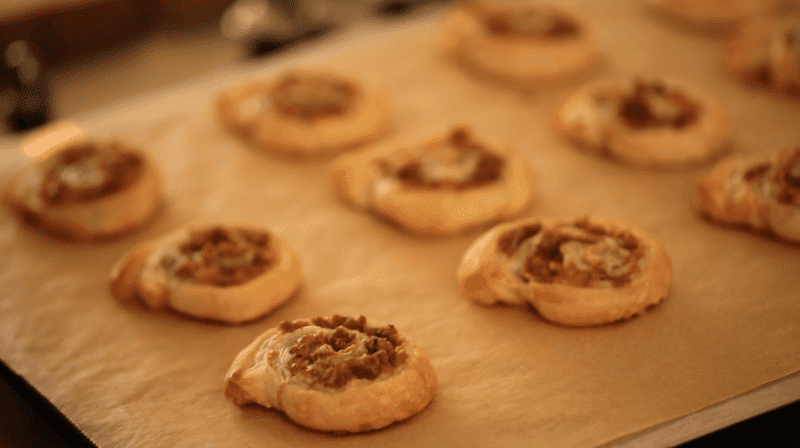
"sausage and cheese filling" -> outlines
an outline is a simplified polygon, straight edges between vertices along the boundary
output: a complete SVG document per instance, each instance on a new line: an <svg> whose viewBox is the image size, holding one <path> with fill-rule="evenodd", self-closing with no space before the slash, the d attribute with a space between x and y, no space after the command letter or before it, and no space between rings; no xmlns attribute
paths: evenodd
<svg viewBox="0 0 800 448"><path fill-rule="evenodd" d="M531 38L543 38L550 39L570 37L576 36L580 31L577 24L556 12L546 8L521 5L509 6L505 7L477 2L471 2L470 4L475 13L479 15L484 25L491 33L499 36L510 37L517 36Z"/></svg>
<svg viewBox="0 0 800 448"><path fill-rule="evenodd" d="M682 128L695 122L699 114L699 107L679 92L667 89L663 84L656 82L648 83L637 81L632 95L623 97L618 106L618 113L627 125L634 128L667 127Z"/></svg>
<svg viewBox="0 0 800 448"><path fill-rule="evenodd" d="M499 249L511 258L510 269L527 282L566 284L581 287L620 287L627 284L644 269L646 262L646 252L640 241L629 232L612 230L591 224L586 218L571 224L563 224L553 228L544 228L538 225L526 226L503 235L499 241Z"/></svg>
<svg viewBox="0 0 800 448"><path fill-rule="evenodd" d="M472 138L467 130L459 128L453 131L449 137L443 142L422 148L411 150L419 155L393 162L390 157L379 162L385 175L395 177L408 186L423 189L452 189L459 190L486 185L497 181L501 178L505 163L503 158L490 152Z"/></svg>
<svg viewBox="0 0 800 448"><path fill-rule="evenodd" d="M285 76L272 91L272 100L276 108L287 115L298 117L309 121L323 117L343 114L350 108L357 94L357 87L350 81L336 77L332 75L291 73Z"/></svg>
<svg viewBox="0 0 800 448"><path fill-rule="evenodd" d="M364 315L357 318L335 315L330 318L319 317L309 320L286 321L279 325L279 335L265 342L261 350L266 350L267 360L281 372L285 379L312 387L324 389L340 389L354 379L374 380L383 375L392 375L405 364L408 358L403 340L394 326L374 327L368 326Z"/></svg>
<svg viewBox="0 0 800 448"><path fill-rule="evenodd" d="M160 264L176 278L197 283L218 286L230 286L242 284L262 274L273 262L275 256L270 247L269 233L259 231L233 228L213 227L208 229L192 232L189 239L178 247L178 253L165 255Z"/></svg>
<svg viewBox="0 0 800 448"><path fill-rule="evenodd" d="M769 176L768 176L772 167L771 163L761 163L750 167L742 173L734 173L731 177L732 181L727 183L729 185L728 194L730 196L735 194L735 188L737 188L742 179L756 190L764 194L767 194L767 190L766 186L768 182Z"/></svg>
<svg viewBox="0 0 800 448"><path fill-rule="evenodd" d="M40 192L44 202L55 205L63 205L92 200L121 190L135 183L142 174L144 162L140 155L125 150L113 142L109 148L100 148L91 143L83 143L55 154L44 174L44 178Z"/></svg>

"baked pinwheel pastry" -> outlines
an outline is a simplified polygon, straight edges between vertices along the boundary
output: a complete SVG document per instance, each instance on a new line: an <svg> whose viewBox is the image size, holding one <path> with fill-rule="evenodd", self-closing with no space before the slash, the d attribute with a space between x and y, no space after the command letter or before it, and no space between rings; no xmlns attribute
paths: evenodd
<svg viewBox="0 0 800 448"><path fill-rule="evenodd" d="M181 228L162 237L141 243L124 255L112 270L110 288L114 296L123 301L137 299L147 306L156 309L168 308L193 317L231 323L248 321L264 315L289 299L299 287L302 280L301 266L296 254L284 241L259 227L247 225L194 225Z"/></svg>
<svg viewBox="0 0 800 448"><path fill-rule="evenodd" d="M367 210L412 232L437 235L450 234L519 215L526 209L535 192L535 177L532 169L522 155L509 145L476 134L465 128L458 127L450 132L421 141L415 136L404 141L389 143L378 148L361 152L344 154L334 161L330 169L332 187L343 199L356 207Z"/></svg>
<svg viewBox="0 0 800 448"><path fill-rule="evenodd" d="M752 20L726 42L723 48L725 65L733 75L752 87L765 87L779 93L800 99L800 16L795 15L791 17L777 18L760 18Z"/></svg>
<svg viewBox="0 0 800 448"><path fill-rule="evenodd" d="M5 186L2 197L5 204L33 226L55 236L76 240L101 240L113 238L132 231L147 223L160 208L163 202L162 184L155 167L140 150L120 141L110 139L104 140L83 137L55 147L18 171Z"/></svg>
<svg viewBox="0 0 800 448"><path fill-rule="evenodd" d="M495 0L465 0L455 6L445 18L443 29L445 50L467 68L482 74L523 87L534 87L538 84L564 80L587 71L599 61L599 53L589 27L579 15L563 8L531 1Z"/></svg>
<svg viewBox="0 0 800 448"><path fill-rule="evenodd" d="M237 356L227 374L224 383L225 395L239 405L254 403L283 412L296 423L316 430L339 432L361 432L382 428L394 422L406 419L422 411L434 397L437 389L437 377L426 353L414 341L391 325L368 323L364 315L357 318L335 315L329 318L320 317L304 320L286 321L262 334Z"/></svg>
<svg viewBox="0 0 800 448"><path fill-rule="evenodd" d="M742 225L765 231L792 241L800 241L800 146L794 149L778 152L767 157L733 157L722 160L708 173L699 180L695 190L694 198L697 209L709 217L719 222L736 225Z"/></svg>
<svg viewBox="0 0 800 448"><path fill-rule="evenodd" d="M656 167L677 167L707 161L729 150L732 134L729 113L721 103L702 91L684 82L662 79L623 78L593 82L568 95L553 115L553 127L556 132L584 149L608 158L633 165Z"/></svg>
<svg viewBox="0 0 800 448"><path fill-rule="evenodd" d="M327 156L365 143L386 134L390 127L390 116L388 102L384 95L375 88L360 80L328 71L301 70L297 69L268 80L254 80L221 92L217 101L217 108L221 120L232 132L263 151L299 157Z"/></svg>
<svg viewBox="0 0 800 448"><path fill-rule="evenodd" d="M609 323L629 318L660 302L668 293L672 278L671 261L663 246L650 235L627 224L590 217L576 219L557 219L529 218L498 225L475 241L462 258L457 274L460 289L465 296L485 305L500 303L515 305L529 303L547 320L568 326L585 326Z"/></svg>
<svg viewBox="0 0 800 448"><path fill-rule="evenodd" d="M648 5L676 20L701 29L725 31L753 17L777 10L782 0L642 0Z"/></svg>

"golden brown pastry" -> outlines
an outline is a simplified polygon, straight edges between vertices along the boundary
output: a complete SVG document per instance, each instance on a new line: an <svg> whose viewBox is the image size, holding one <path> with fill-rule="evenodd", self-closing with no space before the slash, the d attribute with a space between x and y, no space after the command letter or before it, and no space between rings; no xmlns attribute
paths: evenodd
<svg viewBox="0 0 800 448"><path fill-rule="evenodd" d="M181 228L162 237L141 243L125 254L112 270L110 287L114 296L121 300L138 299L150 308L169 308L194 317L232 323L248 321L264 315L289 299L300 286L302 279L300 262L292 249L283 241L261 228L250 225L192 225Z"/></svg>
<svg viewBox="0 0 800 448"><path fill-rule="evenodd" d="M760 18L750 21L735 35L728 39L723 48L725 65L732 74L747 84L754 87L764 87L800 100L800 16L796 16L777 18Z"/></svg>
<svg viewBox="0 0 800 448"><path fill-rule="evenodd" d="M342 198L354 206L370 211L383 218L415 233L439 235L456 233L468 229L517 216L526 209L535 192L535 176L526 159L508 144L480 136L463 127L458 127L450 132L420 141L416 136L361 152L344 154L334 161L330 169L332 187Z"/></svg>
<svg viewBox="0 0 800 448"><path fill-rule="evenodd" d="M83 137L71 140L55 147L17 172L6 185L2 194L3 202L33 226L53 235L73 240L102 240L116 237L139 228L153 218L162 205L163 195L161 181L154 166L141 151L125 143L115 140L104 140Z"/></svg>
<svg viewBox="0 0 800 448"><path fill-rule="evenodd" d="M769 232L792 241L800 241L800 146L794 149L782 151L766 157L733 157L722 160L707 174L700 179L696 187L694 200L697 209L711 218L720 222L737 225L743 225Z"/></svg>
<svg viewBox="0 0 800 448"><path fill-rule="evenodd" d="M556 132L584 149L608 158L633 165L655 167L678 167L708 161L729 150L732 136L730 117L726 108L711 96L685 82L664 79L618 78L589 83L568 96L553 115L553 127Z"/></svg>
<svg viewBox="0 0 800 448"><path fill-rule="evenodd" d="M782 0L643 0L645 4L687 25L693 26L701 30L711 30L726 31L750 18L773 11L777 10Z"/></svg>
<svg viewBox="0 0 800 448"><path fill-rule="evenodd" d="M495 0L466 0L456 5L445 18L443 29L445 50L468 68L484 75L522 87L534 87L538 84L565 80L587 71L599 62L599 54L588 24L577 14L563 8L531 1Z"/></svg>
<svg viewBox="0 0 800 448"><path fill-rule="evenodd" d="M330 71L317 71L297 69L268 80L254 80L221 92L216 104L221 121L234 133L263 151L297 157L328 156L373 140L387 133L390 127L390 116L388 102L384 95L375 88L360 80Z"/></svg>
<svg viewBox="0 0 800 448"><path fill-rule="evenodd" d="M586 326L608 323L629 318L660 302L668 293L672 278L671 261L663 246L650 235L627 224L591 217L577 219L558 219L528 218L498 225L475 241L462 258L457 274L460 289L465 296L486 305L500 302L515 305L529 303L547 320L568 326Z"/></svg>
<svg viewBox="0 0 800 448"><path fill-rule="evenodd" d="M340 432L362 432L381 428L419 413L433 398L437 389L436 374L425 352L411 339L393 326L367 322L364 316L357 318L335 315L330 318L319 317L305 320L286 321L262 334L237 356L227 374L224 383L225 395L239 405L254 403L281 411L298 424L318 430Z"/></svg>

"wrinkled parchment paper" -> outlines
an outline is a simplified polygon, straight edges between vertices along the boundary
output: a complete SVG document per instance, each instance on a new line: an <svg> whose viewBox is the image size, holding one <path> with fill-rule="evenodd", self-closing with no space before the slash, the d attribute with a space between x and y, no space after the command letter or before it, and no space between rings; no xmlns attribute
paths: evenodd
<svg viewBox="0 0 800 448"><path fill-rule="evenodd" d="M800 367L800 247L754 233L713 225L696 214L689 203L694 182L707 167L673 171L640 170L615 164L576 150L550 133L547 117L569 86L522 94L475 78L444 60L436 47L436 18L428 15L397 23L370 23L258 63L231 67L195 81L96 112L78 119L89 132L121 134L145 146L165 175L168 204L160 218L140 232L106 244L81 245L57 241L21 225L6 210L0 211L0 356L101 446L594 446L691 413L796 372ZM583 329L567 328L548 323L526 308L478 306L459 295L454 274L461 255L481 231L445 238L418 238L341 204L325 184L326 161L299 162L266 156L225 135L208 105L215 91L250 77L275 73L289 66L319 63L353 71L388 88L395 114L395 134L469 123L507 138L525 153L539 176L539 194L528 214L550 216L603 215L639 225L662 241L674 262L674 284L666 301L639 317L619 324ZM439 392L429 408L407 421L367 434L337 436L301 428L278 413L253 406L240 408L222 396L222 379L235 355L259 334L283 320L337 313L363 315L397 325L426 349L439 376ZM193 320L112 299L107 288L108 271L131 246L195 219L258 222L286 239L302 259L306 282L297 296L272 314L246 325L228 326ZM735 131L735 154L769 152L800 143L800 104L744 88L721 72L717 39L693 33L661 21L634 2L586 0L579 7L594 22L606 62L597 76L630 73L656 73L687 79L718 95L731 110ZM25 161L14 140L2 141L3 181Z"/></svg>

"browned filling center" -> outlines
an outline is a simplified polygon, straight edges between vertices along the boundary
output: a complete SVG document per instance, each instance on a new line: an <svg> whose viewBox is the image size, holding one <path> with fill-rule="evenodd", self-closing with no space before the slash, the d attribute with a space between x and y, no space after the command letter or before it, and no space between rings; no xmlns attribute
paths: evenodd
<svg viewBox="0 0 800 448"><path fill-rule="evenodd" d="M291 356L286 364L287 369L292 375L306 379L313 385L336 389L344 387L352 378L374 380L382 374L391 374L406 362L408 355L403 349L403 342L394 326L377 327L366 326L366 317L354 318L335 315L329 318L316 317L310 321L282 322L278 328L284 335L311 325L334 331L323 331L302 336L288 351Z"/></svg>
<svg viewBox="0 0 800 448"><path fill-rule="evenodd" d="M414 188L427 189L452 189L459 190L486 185L497 181L501 178L505 162L503 158L490 152L474 139L466 129L459 128L453 131L447 140L438 144L425 148L423 153L418 157L397 167L384 163L382 167L384 174L396 177L405 184Z"/></svg>
<svg viewBox="0 0 800 448"><path fill-rule="evenodd" d="M523 242L536 235L541 231L542 227L538 225L530 225L524 226L509 232L501 236L498 242L498 248L504 253L509 256L512 256L518 249Z"/></svg>
<svg viewBox="0 0 800 448"><path fill-rule="evenodd" d="M242 284L260 275L273 263L275 256L270 247L270 238L266 232L246 229L215 227L192 232L189 241L181 245L177 255L166 255L161 262L163 267L172 272L174 276L182 280L190 280L197 283L218 286L229 286Z"/></svg>
<svg viewBox="0 0 800 448"><path fill-rule="evenodd" d="M772 180L779 188L777 196L778 201L789 204L800 204L800 146L794 150L783 153L779 156L778 163L773 173Z"/></svg>
<svg viewBox="0 0 800 448"><path fill-rule="evenodd" d="M661 83L645 83L638 80L633 95L623 98L619 108L619 113L623 120L631 127L635 128L658 127L669 127L680 128L693 124L699 117L699 107L679 92L667 90Z"/></svg>
<svg viewBox="0 0 800 448"><path fill-rule="evenodd" d="M539 225L526 226L507 233L499 239L499 249L510 256L522 248L527 240L534 238L535 244L525 256L520 275L524 280L545 283L566 284L581 287L594 287L603 282L614 287L627 285L641 270L639 262L645 255L644 249L637 238L627 231L615 231L591 224L586 218L569 225L562 225L552 229L544 229Z"/></svg>
<svg viewBox="0 0 800 448"><path fill-rule="evenodd" d="M580 29L576 23L568 18L556 12L541 8L521 6L502 8L488 8L474 2L473 9L482 19L484 26L492 33L499 36L509 37L518 36L523 37L553 39L574 37L580 33Z"/></svg>
<svg viewBox="0 0 800 448"><path fill-rule="evenodd" d="M748 182L754 182L759 181L770 171L771 165L767 163L754 166L747 170L743 175L744 180Z"/></svg>
<svg viewBox="0 0 800 448"><path fill-rule="evenodd" d="M329 75L322 75L298 74L294 73L286 76L272 91L272 100L276 108L287 115L294 116L311 121L322 117L340 115L346 112L351 106L357 94L357 88L352 82Z"/></svg>
<svg viewBox="0 0 800 448"><path fill-rule="evenodd" d="M91 143L83 143L55 154L50 160L50 167L46 170L40 194L45 202L56 205L63 205L92 200L121 190L135 183L142 174L144 161L139 155L125 150L116 144L111 144L109 148L100 148Z"/></svg>

